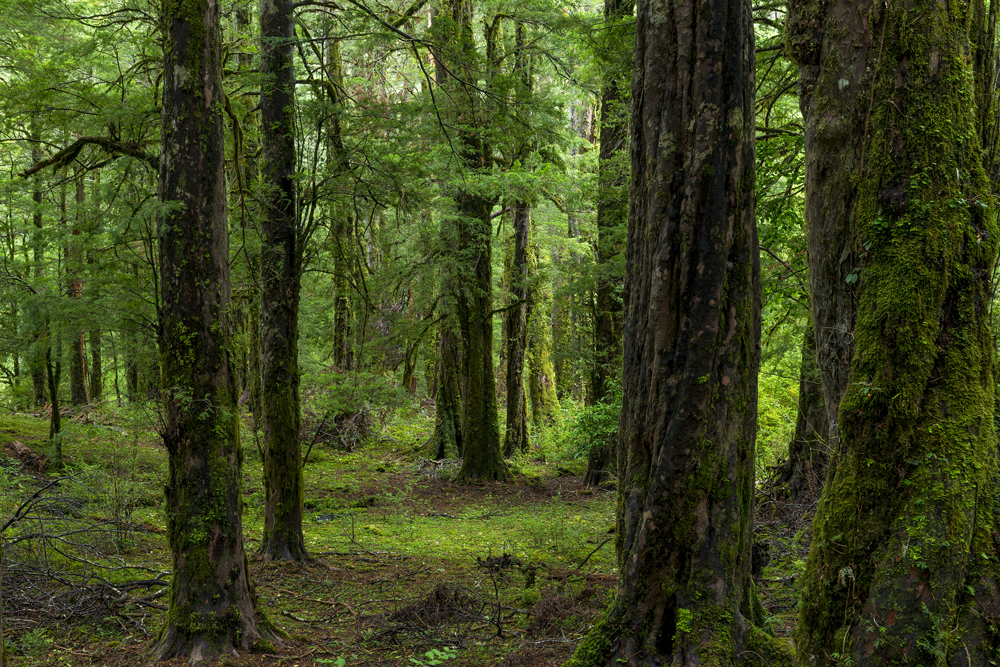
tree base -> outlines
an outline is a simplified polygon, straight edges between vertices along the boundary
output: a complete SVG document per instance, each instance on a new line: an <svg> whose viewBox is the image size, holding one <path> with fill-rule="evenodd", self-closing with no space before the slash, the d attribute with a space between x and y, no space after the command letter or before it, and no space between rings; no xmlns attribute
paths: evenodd
<svg viewBox="0 0 1000 667"><path fill-rule="evenodd" d="M151 651L154 659L160 662L187 656L189 667L202 667L210 664L219 657L227 655L238 656L237 646L244 651L267 653L272 653L285 644L278 633L262 626L270 625L266 620L259 622L255 621L242 621L235 635L243 639L235 644L230 636L205 633L193 633L185 630L176 625L165 626Z"/></svg>

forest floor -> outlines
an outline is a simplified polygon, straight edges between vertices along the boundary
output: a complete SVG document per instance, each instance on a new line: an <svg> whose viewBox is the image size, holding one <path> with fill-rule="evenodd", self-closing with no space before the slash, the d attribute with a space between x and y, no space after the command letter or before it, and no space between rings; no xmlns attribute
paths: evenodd
<svg viewBox="0 0 1000 667"><path fill-rule="evenodd" d="M581 481L585 460L567 461L538 453L513 460L514 482L473 485L452 482L458 461L431 462L419 451L432 429L432 411L414 409L374 423L369 437L351 452L319 441L312 449L306 462L305 538L315 561L307 566L264 562L252 556L259 543L263 503L260 454L251 435L244 444L245 539L259 608L288 635L286 645L272 654L245 654L220 660L221 665L348 666L556 666L567 658L610 600L617 580L614 546L614 492L584 487ZM146 418L105 408L69 420L63 437L67 468L60 474L26 472L16 460L0 458L0 517L16 517L3 531L4 625L15 665L105 665L116 667L152 664L147 652L162 619L169 563L161 498L167 458ZM759 561L762 595L777 636L788 636L794 623L795 578L804 566L811 504L776 501L763 501L758 514ZM0 447L16 440L44 455L48 425L43 415L0 415Z"/></svg>

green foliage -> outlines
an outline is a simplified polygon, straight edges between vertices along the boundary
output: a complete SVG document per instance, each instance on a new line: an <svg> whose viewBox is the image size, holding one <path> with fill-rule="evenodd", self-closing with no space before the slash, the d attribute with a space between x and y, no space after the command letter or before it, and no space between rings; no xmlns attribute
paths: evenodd
<svg viewBox="0 0 1000 667"><path fill-rule="evenodd" d="M606 396L595 405L582 408L574 415L566 427L562 436L562 453L566 458L573 459L586 458L592 448L609 444L613 446L618 433L619 419L621 411L622 391L620 379L616 379L609 382Z"/></svg>
<svg viewBox="0 0 1000 667"><path fill-rule="evenodd" d="M432 649L423 654L422 658L411 657L410 662L418 667L427 667L437 665L442 665L445 661L453 659L457 657L457 650L451 647L446 647L442 649Z"/></svg>

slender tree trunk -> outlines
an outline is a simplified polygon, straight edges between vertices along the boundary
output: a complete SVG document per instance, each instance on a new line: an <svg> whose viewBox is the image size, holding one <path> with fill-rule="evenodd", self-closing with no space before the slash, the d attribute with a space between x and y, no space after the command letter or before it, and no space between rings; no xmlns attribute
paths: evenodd
<svg viewBox="0 0 1000 667"><path fill-rule="evenodd" d="M333 212L334 262L334 309L333 354L334 366L343 371L350 371L353 367L353 358L350 340L351 316L351 303L349 295L349 278L353 268L351 253L354 237L354 220L348 210L338 208ZM346 101L343 63L339 39L331 37L328 41L327 60L327 74L332 84L329 103L335 107L329 126L330 155L334 162L334 169L337 174L346 173L349 167L348 156L343 142L342 107Z"/></svg>
<svg viewBox="0 0 1000 667"><path fill-rule="evenodd" d="M83 293L83 256L81 248L85 198L84 172L81 167L75 174L75 191L76 213L70 239L66 247L67 271L69 277L68 292L69 299L78 301L71 316L71 322L80 322L81 318L80 312ZM84 405L90 402L87 394L85 333L78 325L71 328L71 340L69 348L70 392L70 400L73 405Z"/></svg>
<svg viewBox="0 0 1000 667"><path fill-rule="evenodd" d="M49 335L50 347L46 352L45 363L50 405L50 420L49 439L50 445L48 457L51 467L58 470L63 467L62 437L61 418L58 393L62 370L61 351L58 336ZM48 328L48 321L45 326Z"/></svg>
<svg viewBox="0 0 1000 667"><path fill-rule="evenodd" d="M847 38L873 41L863 79L851 78L847 84L860 83L870 112L864 118L864 143L854 180L859 184L852 211L857 301L852 369L840 406L841 453L828 478L813 526L813 541L803 580L801 613L795 644L803 665L853 664L857 667L911 665L991 665L1000 649L993 622L1000 614L996 487L1000 471L994 422L994 358L989 320L993 293L992 274L998 255L997 203L981 162L997 148L980 144L981 119L977 107L970 29L985 16L981 1L945 4L922 0L905 4L876 4Z"/></svg>
<svg viewBox="0 0 1000 667"><path fill-rule="evenodd" d="M89 395L90 401L94 403L100 402L103 396L103 385L104 381L102 363L102 334L100 329L95 328L89 332L91 359Z"/></svg>
<svg viewBox="0 0 1000 667"><path fill-rule="evenodd" d="M529 445L527 423L526 396L523 374L527 347L529 285L528 280L528 245L530 233L530 206L522 201L515 204L514 219L514 232L509 292L511 304L506 312L507 329L506 334L506 382L507 394L504 454L508 457L518 452L526 451Z"/></svg>
<svg viewBox="0 0 1000 667"><path fill-rule="evenodd" d="M41 329L42 316L36 309L34 316L37 329L34 333L30 360L35 406L41 408L45 402L47 373L46 364L46 355L48 351L48 334ZM38 284L44 273L44 256L45 246L43 234L43 219L41 209L43 195L39 176L34 176L32 192L33 211L32 218L33 225L32 236L32 267L33 277ZM40 138L37 133L33 131L32 161L36 164L41 161L42 154L37 143Z"/></svg>
<svg viewBox="0 0 1000 667"><path fill-rule="evenodd" d="M298 345L298 317L303 249L297 221L295 181L294 112L295 79L292 58L294 32L292 3L288 0L263 0L261 4L261 109L263 158L262 162L264 195L262 220L261 287L261 360L264 455L265 521L261 550L266 559L300 561L309 559L302 531L304 484L299 437L300 423Z"/></svg>
<svg viewBox="0 0 1000 667"><path fill-rule="evenodd" d="M530 340L528 354L528 383L532 414L532 421L535 427L562 427L561 408L557 391L557 372L553 366L552 357L553 342L549 316L550 296L538 278L537 250L529 251L529 263L532 276L530 294L530 313L529 330Z"/></svg>
<svg viewBox="0 0 1000 667"><path fill-rule="evenodd" d="M591 380L591 399L594 404L605 399L610 381L621 367L621 337L623 316L621 291L623 279L621 259L628 216L627 169L624 158L627 154L628 124L623 102L628 100L625 77L621 67L616 62L611 64L602 89L599 156L598 160L597 245L598 275L595 298L594 343L594 365ZM605 37L612 53L621 53L632 28L630 22L635 6L634 0L605 0L604 13L606 26ZM584 483L590 486L598 486L617 465L614 444L596 444L590 449Z"/></svg>
<svg viewBox="0 0 1000 667"><path fill-rule="evenodd" d="M619 584L617 598L569 663L575 666L791 665L790 656L753 624L764 619L750 577L761 296L754 204L754 46L750 3L731 0L638 1L636 72L633 85L632 176L624 345L623 410L620 423L618 528Z"/></svg>
<svg viewBox="0 0 1000 667"><path fill-rule="evenodd" d="M864 125L872 99L863 92L863 77L870 53L882 38L870 25L871 0L791 0L786 35L789 51L798 64L800 106L804 123L806 214L811 312L827 421L826 431L835 463L839 446L838 408L848 384L854 337L853 332L856 305L853 297L855 269L862 261L852 244L852 213L857 195L857 172L862 162Z"/></svg>
<svg viewBox="0 0 1000 667"><path fill-rule="evenodd" d="M828 455L827 431L829 423L826 417L825 405L816 357L815 337L811 323L805 330L802 348L802 358L800 363L799 392L795 431L789 445L788 458L774 485L786 487L792 502L799 500L804 494L817 491L821 488L825 478Z"/></svg>
<svg viewBox="0 0 1000 667"><path fill-rule="evenodd" d="M170 465L166 494L167 537L171 547L173 566L168 612L152 652L159 661L187 655L191 665L203 664L220 655L267 645L262 639L279 642L264 619L258 619L249 584L242 523L242 453L235 382L230 369L231 324L228 319L230 300L229 247L227 230L223 112L221 14L216 0L193 0L185 4L168 3L163 6L164 46L163 124L159 190L161 202L170 202L159 223L159 256L161 299L159 337L165 422L163 438Z"/></svg>

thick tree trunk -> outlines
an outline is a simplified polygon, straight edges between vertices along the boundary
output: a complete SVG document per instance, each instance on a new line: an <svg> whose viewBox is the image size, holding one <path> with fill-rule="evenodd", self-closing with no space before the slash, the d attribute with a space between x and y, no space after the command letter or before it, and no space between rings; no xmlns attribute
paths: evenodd
<svg viewBox="0 0 1000 667"><path fill-rule="evenodd" d="M165 425L162 438L170 460L166 498L167 534L173 558L173 575L165 624L152 650L159 661L187 655L191 665L204 664L218 655L263 645L262 638L278 641L263 621L257 618L249 584L242 524L242 453L235 381L230 371L229 348L231 338L229 257L224 159L221 15L216 0L164 4L165 57L160 168L160 200L168 205L160 222L161 307L159 329Z"/></svg>
<svg viewBox="0 0 1000 667"><path fill-rule="evenodd" d="M787 460L775 481L775 486L786 487L791 500L796 501L808 493L814 493L822 487L829 458L827 436L828 421L826 417L825 405L816 357L815 337L811 322L804 334L800 366L799 391L796 426L790 443Z"/></svg>
<svg viewBox="0 0 1000 667"><path fill-rule="evenodd" d="M854 340L853 331L856 305L853 296L854 277L861 260L852 244L852 213L857 195L856 173L862 164L865 121L872 100L863 94L864 78L870 52L881 38L870 23L871 0L790 0L786 38L790 54L798 62L800 106L804 123L806 214L811 312L828 424L826 428L835 463L839 449L838 408L848 382Z"/></svg>
<svg viewBox="0 0 1000 667"><path fill-rule="evenodd" d="M294 33L292 3L288 0L264 0L261 4L261 48L262 185L264 189L261 264L261 361L264 455L265 521L261 550L266 559L299 561L308 559L302 529L304 484L299 437L300 423L298 345L298 321L302 252L296 209L294 126L294 96L295 78L292 60Z"/></svg>
<svg viewBox="0 0 1000 667"><path fill-rule="evenodd" d="M796 646L803 665L853 664L859 667L899 665L991 665L1000 647L993 625L999 613L996 483L999 472L994 420L993 351L989 324L998 239L996 204L981 159L996 148L980 144L969 28L976 15L983 17L981 2L944 4L920 0L903 5L877 3L848 37L859 42L873 38L863 93L869 107L853 217L853 251L865 259L857 269L857 312L850 380L840 406L841 454L827 482L813 526L813 542L807 563Z"/></svg>
<svg viewBox="0 0 1000 667"><path fill-rule="evenodd" d="M618 529L619 577L618 597L569 663L578 666L644 665L791 665L774 640L753 626L759 612L750 575L754 482L754 453L760 330L760 281L754 211L754 47L750 3L730 0L639 0L632 128L632 205L629 228L624 345L623 410L620 423Z"/></svg>
<svg viewBox="0 0 1000 667"><path fill-rule="evenodd" d="M507 389L506 426L504 445L504 455L509 457L518 452L526 451L529 445L527 424L525 384L523 376L527 343L527 318L529 293L528 276L528 244L530 232L530 205L519 201L515 206L513 227L514 233L510 274L509 296L511 303L506 313L506 385Z"/></svg>
<svg viewBox="0 0 1000 667"><path fill-rule="evenodd" d="M591 400L595 405L606 397L609 382L621 368L621 336L623 316L622 303L623 266L620 260L628 217L627 166L623 158L627 156L628 122L623 103L623 93L627 85L623 69L615 62L610 67L602 88L599 156L598 160L597 245L598 278L595 292L594 365L591 380ZM604 13L606 28L605 35L610 53L619 54L633 28L630 21L635 7L635 0L605 0ZM609 442L596 445L590 449L584 483L590 486L599 486L617 465L614 444Z"/></svg>

